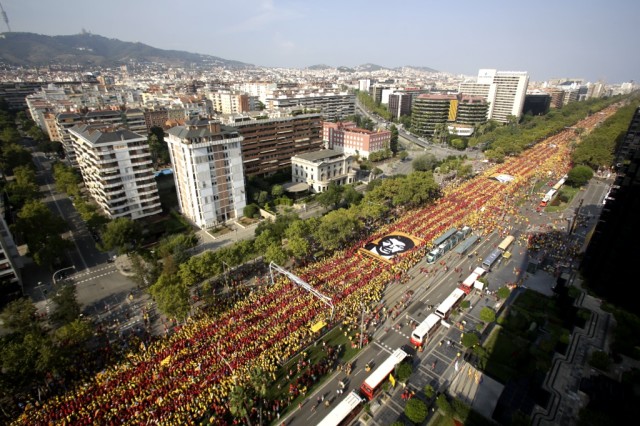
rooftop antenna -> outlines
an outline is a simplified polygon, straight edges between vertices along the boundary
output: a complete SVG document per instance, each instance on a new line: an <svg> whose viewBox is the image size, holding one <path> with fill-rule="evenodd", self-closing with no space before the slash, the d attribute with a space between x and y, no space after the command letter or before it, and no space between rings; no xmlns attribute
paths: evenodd
<svg viewBox="0 0 640 426"><path fill-rule="evenodd" d="M8 17L0 2L0 12L5 23L6 23L8 30L8 32L11 32L11 30Z"/></svg>

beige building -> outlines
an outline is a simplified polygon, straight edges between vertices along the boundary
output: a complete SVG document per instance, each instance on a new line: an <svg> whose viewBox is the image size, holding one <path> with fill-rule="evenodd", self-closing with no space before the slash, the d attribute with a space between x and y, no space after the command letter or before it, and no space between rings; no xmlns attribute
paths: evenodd
<svg viewBox="0 0 640 426"><path fill-rule="evenodd" d="M322 192L326 191L331 182L341 185L355 183L356 179L356 170L352 169L353 157L338 151L332 150L324 150L320 151L312 152L297 155L291 158L292 168L292 181L295 183L306 183L315 192Z"/></svg>
<svg viewBox="0 0 640 426"><path fill-rule="evenodd" d="M86 188L105 214L111 218L127 217L137 219L161 213L161 206L154 174L150 152L146 137L124 129L102 128L98 129L86 124L80 124L69 129L73 144L77 162Z"/></svg>
<svg viewBox="0 0 640 426"><path fill-rule="evenodd" d="M169 149L178 199L182 214L200 228L209 228L242 216L246 201L241 144L243 139L237 129L222 127L219 122L206 119L195 118L188 121L182 126L177 126L168 130L166 139Z"/></svg>

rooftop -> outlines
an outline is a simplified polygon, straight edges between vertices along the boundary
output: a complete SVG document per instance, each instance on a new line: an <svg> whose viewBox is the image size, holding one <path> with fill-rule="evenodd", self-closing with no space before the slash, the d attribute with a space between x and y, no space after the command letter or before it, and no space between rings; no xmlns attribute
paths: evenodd
<svg viewBox="0 0 640 426"><path fill-rule="evenodd" d="M114 143L112 142L125 141L139 139L146 139L145 137L129 130L120 128L111 130L105 130L105 128L99 129L93 126L85 124L80 124L69 129L70 132L79 136L93 144Z"/></svg>
<svg viewBox="0 0 640 426"><path fill-rule="evenodd" d="M298 158L304 160L314 162L318 162L325 159L343 156L344 153L329 149L317 151L312 152L304 153L296 155L294 158Z"/></svg>

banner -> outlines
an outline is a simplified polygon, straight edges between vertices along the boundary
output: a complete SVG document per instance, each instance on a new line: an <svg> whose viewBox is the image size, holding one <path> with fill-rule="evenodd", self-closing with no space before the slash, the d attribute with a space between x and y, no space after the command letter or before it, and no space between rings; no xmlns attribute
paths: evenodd
<svg viewBox="0 0 640 426"><path fill-rule="evenodd" d="M389 380L391 383L392 387L396 388L395 387L396 381L392 374L390 374L389 379Z"/></svg>
<svg viewBox="0 0 640 426"><path fill-rule="evenodd" d="M410 252L423 243L422 239L403 232L392 232L380 238L371 241L365 244L366 245L358 250L363 254L391 264L394 257Z"/></svg>

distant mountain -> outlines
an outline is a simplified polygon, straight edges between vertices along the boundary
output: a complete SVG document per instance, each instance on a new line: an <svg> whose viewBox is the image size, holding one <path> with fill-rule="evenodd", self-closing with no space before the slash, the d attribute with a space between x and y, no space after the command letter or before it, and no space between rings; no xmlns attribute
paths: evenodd
<svg viewBox="0 0 640 426"><path fill-rule="evenodd" d="M307 67L308 70L326 70L335 68L325 64L318 64L314 65Z"/></svg>
<svg viewBox="0 0 640 426"><path fill-rule="evenodd" d="M440 71L428 67L418 66L412 66L408 65L400 68L409 68L420 71L427 72L431 72L436 73Z"/></svg>
<svg viewBox="0 0 640 426"><path fill-rule="evenodd" d="M337 70L341 72L347 72L351 73L355 72L355 69L353 68L348 67L344 66L340 66L336 68L338 69Z"/></svg>
<svg viewBox="0 0 640 426"><path fill-rule="evenodd" d="M125 42L88 33L60 36L49 36L32 33L11 32L0 34L0 62L12 65L27 66L40 66L57 64L93 66L112 66L126 63L132 60L138 62L153 62L176 66L193 64L234 68L242 68L252 66L241 62L223 59L218 57L181 51L159 49L140 43Z"/></svg>
<svg viewBox="0 0 640 426"><path fill-rule="evenodd" d="M389 69L376 64L367 63L365 64L354 67L356 71L367 72L372 72L381 70L385 69Z"/></svg>

